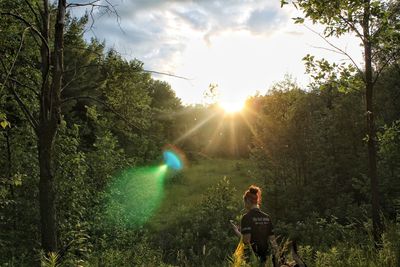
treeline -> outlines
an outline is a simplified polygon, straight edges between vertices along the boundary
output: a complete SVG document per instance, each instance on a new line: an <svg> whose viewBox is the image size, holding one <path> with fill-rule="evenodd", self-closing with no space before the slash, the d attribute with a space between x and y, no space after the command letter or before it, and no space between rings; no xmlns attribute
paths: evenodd
<svg viewBox="0 0 400 267"><path fill-rule="evenodd" d="M326 84L304 91L289 79L273 86L267 95L254 97L249 101L256 111L253 121L255 135L251 158L258 163L259 178L263 180L266 192L265 205L275 220L285 222L280 225L283 231L290 229L292 236L300 235L302 240L318 245L319 241L329 246L328 240L320 240L321 236L309 232L304 236L302 228L317 218L323 218L343 224L356 222L360 227L371 217L370 182L367 175L368 171L366 143L364 102L362 88L341 92L337 86ZM400 100L398 86L400 82L399 68L396 64L386 72L376 90L377 101L378 157L381 216L390 221L396 220L399 213L400 181L400 143L399 112Z"/></svg>
<svg viewBox="0 0 400 267"><path fill-rule="evenodd" d="M284 239L295 240L300 244L300 253L309 266L397 266L400 261L400 226L399 222L400 206L400 93L400 65L394 64L382 73L382 78L376 86L376 116L380 205L380 216L383 226L383 231L377 244L374 238L371 216L371 188L368 173L368 164L364 90L357 76L352 76L355 80L344 89L341 85L346 83L339 77L328 82L316 83L303 90L289 77L271 87L266 95L255 95L247 100L245 111L234 116L244 135L249 134L250 138L246 147L248 154L242 154L257 165L253 182L263 186L263 207L271 216L275 224L275 231L284 244ZM217 266L230 261L226 259L232 252L237 241L232 236L227 221L237 216L240 203L233 196L229 182L221 181L212 192L205 192L205 201L191 209L187 214L182 214L180 221L171 222L152 240L165 251L167 261L184 265L203 264L212 266L217 258ZM195 135L201 137L198 144L201 152L201 141L215 133L215 127L210 128L198 128ZM222 116L218 119L220 123L231 118ZM211 114L215 107L204 108Z"/></svg>

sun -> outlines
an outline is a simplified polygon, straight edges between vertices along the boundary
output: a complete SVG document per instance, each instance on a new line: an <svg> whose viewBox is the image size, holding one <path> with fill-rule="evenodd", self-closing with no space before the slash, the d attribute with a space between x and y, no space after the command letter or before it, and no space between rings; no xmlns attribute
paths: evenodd
<svg viewBox="0 0 400 267"><path fill-rule="evenodd" d="M220 100L219 105L226 113L231 113L229 114L236 113L242 111L245 105L245 101L221 101Z"/></svg>

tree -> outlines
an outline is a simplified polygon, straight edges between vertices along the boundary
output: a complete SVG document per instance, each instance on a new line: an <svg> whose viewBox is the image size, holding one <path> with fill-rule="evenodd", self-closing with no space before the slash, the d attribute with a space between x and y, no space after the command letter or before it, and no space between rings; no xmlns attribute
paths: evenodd
<svg viewBox="0 0 400 267"><path fill-rule="evenodd" d="M62 103L61 94L64 72L64 38L68 7L87 6L105 8L112 11L109 6L99 4L95 1L84 4L67 4L67 0L58 0L56 7L47 0L39 1L31 1L25 0L10 4L5 2L2 8L1 15L14 20L24 27L20 38L19 49L8 54L14 55L14 61L10 64L2 63L6 74L1 85L6 87L14 97L37 136L38 155L40 175L39 184L39 195L41 238L42 247L46 252L57 251L56 207L55 202L56 197L54 176L54 143L62 117L61 108ZM26 70L34 74L37 93L38 115L35 109L30 108L17 93L15 89L25 84L12 75L18 57L24 45L26 32L30 32L35 45L31 57L24 58L24 61L29 63L32 61L37 64L30 64ZM39 67L40 78L37 78L35 71ZM39 57L39 62L35 62L35 56ZM54 22L54 29L51 28Z"/></svg>
<svg viewBox="0 0 400 267"><path fill-rule="evenodd" d="M399 28L400 23L398 15L399 8L399 1L357 0L353 1L337 0L331 1L309 0L292 0L295 7L303 11L304 15L314 23L319 23L325 26L323 38L336 50L348 57L353 63L361 75L364 84L365 94L366 118L366 137L368 149L368 174L370 181L373 230L374 240L378 243L382 229L380 217L379 192L379 184L377 170L377 142L375 122L374 97L374 86L378 79L381 73L389 63L393 62L399 55L396 41L399 37ZM363 48L364 62L363 71L358 67L350 56L346 52L330 43L326 38L333 36L339 37L348 33L353 33L360 41ZM304 23L304 18L295 18L295 23ZM281 0L282 6L289 2Z"/></svg>

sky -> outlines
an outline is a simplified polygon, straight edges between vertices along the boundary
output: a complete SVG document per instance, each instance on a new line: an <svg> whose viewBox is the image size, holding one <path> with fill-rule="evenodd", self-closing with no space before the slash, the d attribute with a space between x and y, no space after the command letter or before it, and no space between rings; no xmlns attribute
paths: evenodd
<svg viewBox="0 0 400 267"><path fill-rule="evenodd" d="M344 56L319 48L321 47L330 48L323 39L302 25L294 24L292 18L302 15L291 4L281 8L279 0L110 0L119 16L105 14L99 10L94 12L95 22L93 28L84 34L87 39L94 37L105 41L108 48L114 48L125 58L129 60L136 58L143 62L145 69L186 77L181 79L164 75L153 75L154 78L167 81L184 104L206 103L211 101L203 96L211 84L217 85L217 101L234 103L244 101L247 97L257 93L265 94L273 84L284 79L285 75L291 75L304 89L310 81L301 59L307 54L337 62L348 61ZM330 40L336 45L347 51L357 63L361 61L362 55L358 40L351 36L344 36L343 38ZM322 32L323 27L306 22L315 31ZM75 0L74 2L86 2L81 0ZM83 11L73 11L78 13Z"/></svg>

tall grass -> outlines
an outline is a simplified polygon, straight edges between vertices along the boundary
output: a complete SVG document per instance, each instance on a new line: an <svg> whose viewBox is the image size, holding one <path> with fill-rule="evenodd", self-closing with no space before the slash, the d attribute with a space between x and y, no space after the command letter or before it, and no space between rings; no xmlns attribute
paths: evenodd
<svg viewBox="0 0 400 267"><path fill-rule="evenodd" d="M351 234L357 234L358 231L352 231L355 229L347 229L348 233L344 233L350 239L338 241L329 247L322 243L320 247L303 244L299 246L298 253L301 259L306 263L308 267L400 267L400 222L387 222L385 231L382 235L381 243L377 247L365 232L365 242L361 243L356 241L361 237L359 236L351 238ZM249 266L259 266L257 262L253 259L250 263L246 263L242 257L242 248L239 243L238 247L230 261L230 266L236 267ZM288 266L292 266L293 260L287 252L286 255ZM286 242L281 242L280 248L280 252L287 251L286 247ZM272 261L270 257L264 267L272 267Z"/></svg>
<svg viewBox="0 0 400 267"><path fill-rule="evenodd" d="M368 241L362 244L351 241L349 242L345 240L338 242L329 248L327 249L322 249L314 248L309 245L304 245L299 247L299 254L305 261L309 267L349 267L400 267L400 224L395 222L386 222L386 230L382 235L382 241L377 248L372 241ZM364 237L368 240L368 235Z"/></svg>

